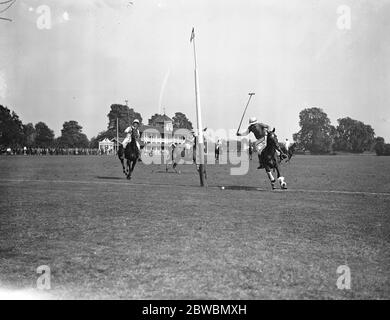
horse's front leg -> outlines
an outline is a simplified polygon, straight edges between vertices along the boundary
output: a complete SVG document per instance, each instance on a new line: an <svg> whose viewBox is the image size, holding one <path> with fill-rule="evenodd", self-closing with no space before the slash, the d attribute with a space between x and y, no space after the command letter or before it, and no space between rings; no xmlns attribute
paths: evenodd
<svg viewBox="0 0 390 320"><path fill-rule="evenodd" d="M129 179L131 179L132 173L134 170L134 168L137 162L137 160L135 160L131 162L131 167L130 164L130 160L129 163Z"/></svg>
<svg viewBox="0 0 390 320"><path fill-rule="evenodd" d="M126 164L127 168L126 169L127 175L127 179L130 180L131 178L131 172L132 174L131 166L131 162L130 160L126 160Z"/></svg>
<svg viewBox="0 0 390 320"><path fill-rule="evenodd" d="M120 158L121 164L123 169L123 173L126 175L126 169L124 161L124 159Z"/></svg>
<svg viewBox="0 0 390 320"><path fill-rule="evenodd" d="M277 172L277 178L281 187L281 189L287 189L287 185L285 181L285 178L282 176L281 175L280 170L278 164L275 168Z"/></svg>
<svg viewBox="0 0 390 320"><path fill-rule="evenodd" d="M181 174L179 173L181 172L176 169L177 165L176 161L175 163L174 161L172 167L176 173Z"/></svg>
<svg viewBox="0 0 390 320"><path fill-rule="evenodd" d="M270 169L271 168L266 167L265 169L268 177L271 183L272 189L273 191L275 188L275 183L276 181Z"/></svg>

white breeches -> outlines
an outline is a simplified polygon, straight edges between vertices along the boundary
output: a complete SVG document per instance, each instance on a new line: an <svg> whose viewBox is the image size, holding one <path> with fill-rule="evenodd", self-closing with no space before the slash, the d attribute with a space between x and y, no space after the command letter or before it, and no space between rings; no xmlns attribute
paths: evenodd
<svg viewBox="0 0 390 320"><path fill-rule="evenodd" d="M254 147L255 151L259 154L263 151L267 144L266 145L266 140L264 136L263 138L261 138L255 142Z"/></svg>

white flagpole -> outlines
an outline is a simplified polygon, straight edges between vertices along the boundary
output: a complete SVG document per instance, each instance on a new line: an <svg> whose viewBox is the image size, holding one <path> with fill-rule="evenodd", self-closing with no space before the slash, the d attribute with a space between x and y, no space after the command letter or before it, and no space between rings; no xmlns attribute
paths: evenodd
<svg viewBox="0 0 390 320"><path fill-rule="evenodd" d="M194 58L194 63L195 67L194 71L195 79L195 87L196 103L197 125L198 129L197 146L196 150L197 150L199 157L199 168L200 182L201 186L205 186L206 181L205 180L204 154L204 144L203 129L201 111L200 97L199 86L199 82L197 64L196 53L195 32L193 27L191 37L191 41L193 42Z"/></svg>

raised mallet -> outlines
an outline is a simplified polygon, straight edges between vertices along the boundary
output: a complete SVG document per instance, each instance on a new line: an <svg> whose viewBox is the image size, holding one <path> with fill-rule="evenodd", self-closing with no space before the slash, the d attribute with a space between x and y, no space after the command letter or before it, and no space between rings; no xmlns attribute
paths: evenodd
<svg viewBox="0 0 390 320"><path fill-rule="evenodd" d="M255 96L255 93L249 93L249 98L244 111L242 117L238 128L237 133L239 133L241 126L243 120L247 109L251 99L254 94Z"/></svg>

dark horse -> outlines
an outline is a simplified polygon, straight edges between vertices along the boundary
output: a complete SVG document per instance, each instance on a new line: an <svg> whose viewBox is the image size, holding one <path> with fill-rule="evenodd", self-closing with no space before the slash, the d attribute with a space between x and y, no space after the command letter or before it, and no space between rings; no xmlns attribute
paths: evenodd
<svg viewBox="0 0 390 320"><path fill-rule="evenodd" d="M123 171L129 181L131 178L132 173L136 164L139 159L140 155L140 151L137 146L135 137L132 134L132 139L130 140L132 141L127 144L125 149L124 149L122 144L120 144L118 151L118 157L120 160L122 165Z"/></svg>
<svg viewBox="0 0 390 320"><path fill-rule="evenodd" d="M282 189L287 189L287 185L284 178L281 174L280 167L280 158L276 151L281 151L278 142L277 137L275 133L275 129L268 132L266 139L267 139L267 145L259 156L262 163L266 172L271 183L272 189L275 189L275 183L276 181L272 174L271 170L277 173L277 178Z"/></svg>

